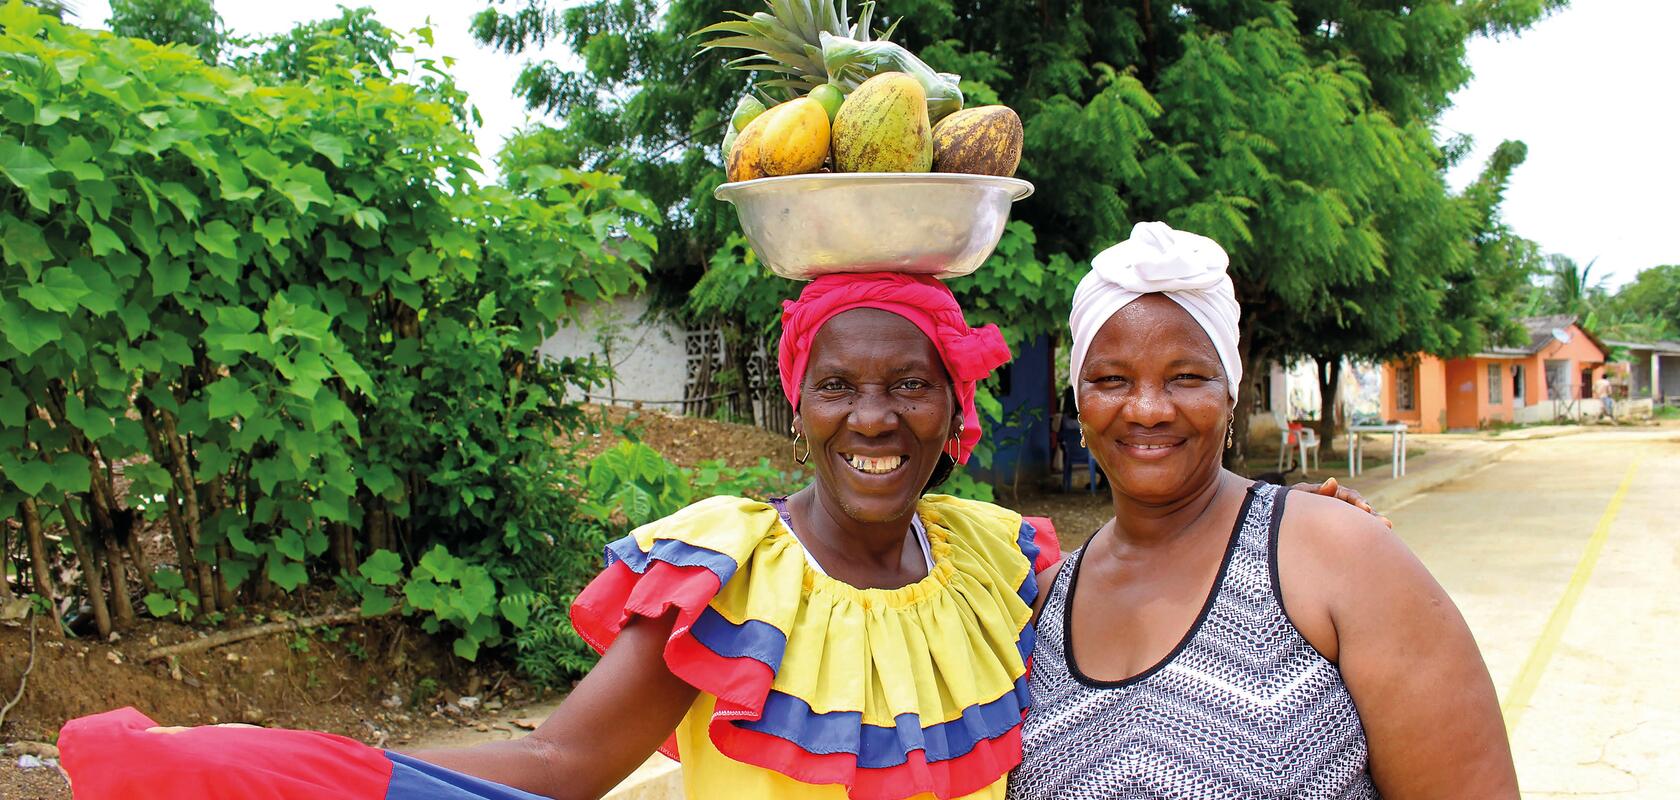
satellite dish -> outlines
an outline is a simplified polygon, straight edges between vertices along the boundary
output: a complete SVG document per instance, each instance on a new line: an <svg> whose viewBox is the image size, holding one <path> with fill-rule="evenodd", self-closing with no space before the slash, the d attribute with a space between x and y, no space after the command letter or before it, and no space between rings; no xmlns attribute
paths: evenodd
<svg viewBox="0 0 1680 800"><path fill-rule="evenodd" d="M1561 344L1566 344L1570 342L1572 337L1567 330L1560 328L1553 328L1551 332L1551 337Z"/></svg>

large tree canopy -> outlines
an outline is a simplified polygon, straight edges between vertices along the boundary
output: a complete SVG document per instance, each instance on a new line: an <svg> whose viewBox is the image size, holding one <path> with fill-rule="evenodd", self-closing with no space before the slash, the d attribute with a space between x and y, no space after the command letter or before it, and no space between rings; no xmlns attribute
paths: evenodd
<svg viewBox="0 0 1680 800"><path fill-rule="evenodd" d="M1021 205L997 257L976 276L953 285L980 317L1004 322L1015 338L1060 330L1081 264L1146 218L1211 235L1227 247L1246 314L1244 345L1250 367L1264 359L1328 354L1386 355L1400 348L1448 353L1471 349L1508 326L1499 293L1511 289L1511 259L1495 215L1505 176L1522 159L1507 148L1489 166L1488 184L1454 197L1442 177L1452 157L1435 142L1432 124L1470 75L1464 51L1471 36L1518 33L1561 3L1556 0L1423 0L1199 0L1181 3L990 0L894 0L876 11L899 21L894 38L941 70L960 74L970 103L1003 102L1020 111L1027 133L1021 172L1038 194ZM726 69L723 53L696 54L691 32L735 9L756 10L748 0L678 0L668 3L595 1L559 9L539 0L491 4L474 23L478 38L512 52L554 40L569 45L582 65L530 64L518 84L527 101L564 121L509 148L527 158L540 148L547 156L618 169L666 210L657 281L676 298L707 274L689 310L762 322L772 315L776 292L737 238L734 216L709 197L722 176L716 144L727 112L747 86L745 75Z"/></svg>

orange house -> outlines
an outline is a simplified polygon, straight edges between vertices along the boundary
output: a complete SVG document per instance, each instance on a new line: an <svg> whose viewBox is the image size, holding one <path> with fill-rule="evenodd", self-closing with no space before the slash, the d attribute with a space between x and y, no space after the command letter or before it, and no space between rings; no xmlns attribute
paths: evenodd
<svg viewBox="0 0 1680 800"><path fill-rule="evenodd" d="M1579 401L1591 398L1594 383L1602 374L1610 349L1568 315L1523 319L1529 341L1510 347L1495 347L1467 358L1443 359L1424 354L1384 365L1381 410L1384 420L1403 422L1415 430L1427 433L1483 427L1493 422L1534 422L1581 414Z"/></svg>

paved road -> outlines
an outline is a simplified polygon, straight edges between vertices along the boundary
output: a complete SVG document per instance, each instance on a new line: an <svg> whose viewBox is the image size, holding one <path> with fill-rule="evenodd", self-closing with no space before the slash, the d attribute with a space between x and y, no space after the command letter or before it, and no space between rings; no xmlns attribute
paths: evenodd
<svg viewBox="0 0 1680 800"><path fill-rule="evenodd" d="M1680 798L1680 582L1680 429L1608 431L1524 443L1501 459L1453 484L1414 497L1389 510L1398 531L1441 581L1464 612L1488 662L1505 713L1525 798L1598 797Z"/></svg>

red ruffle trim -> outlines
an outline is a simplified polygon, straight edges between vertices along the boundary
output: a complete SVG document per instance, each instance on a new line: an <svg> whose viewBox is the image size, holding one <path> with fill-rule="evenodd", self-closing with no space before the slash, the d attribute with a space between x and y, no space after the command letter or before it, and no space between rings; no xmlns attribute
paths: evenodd
<svg viewBox="0 0 1680 800"><path fill-rule="evenodd" d="M665 663L677 677L735 708L761 707L774 681L774 672L765 664L752 658L728 658L714 653L693 636L691 628L721 587L715 574L703 567L685 567L652 560L645 573L637 574L623 561L616 562L595 578L575 600L569 612L572 624L582 638L598 652L604 654L633 615L656 619L677 608L677 617L664 651ZM659 750L671 759L679 759L674 735Z"/></svg>
<svg viewBox="0 0 1680 800"><path fill-rule="evenodd" d="M1063 556L1060 543L1051 520L1046 517L1024 517L1023 521L1034 528L1033 542L1039 549L1033 568L1035 574L1044 572L1061 562Z"/></svg>
<svg viewBox="0 0 1680 800"><path fill-rule="evenodd" d="M846 785L851 800L898 800L929 792L940 798L955 798L981 791L1007 775L1021 761L1021 726L1017 726L1000 736L979 742L964 756L928 763L922 750L908 751L905 764L887 768L866 769L856 767L856 757L853 753L813 754L793 743L771 735L730 725L731 718L715 715L708 729L711 739L720 752L733 759L777 772L805 783Z"/></svg>

